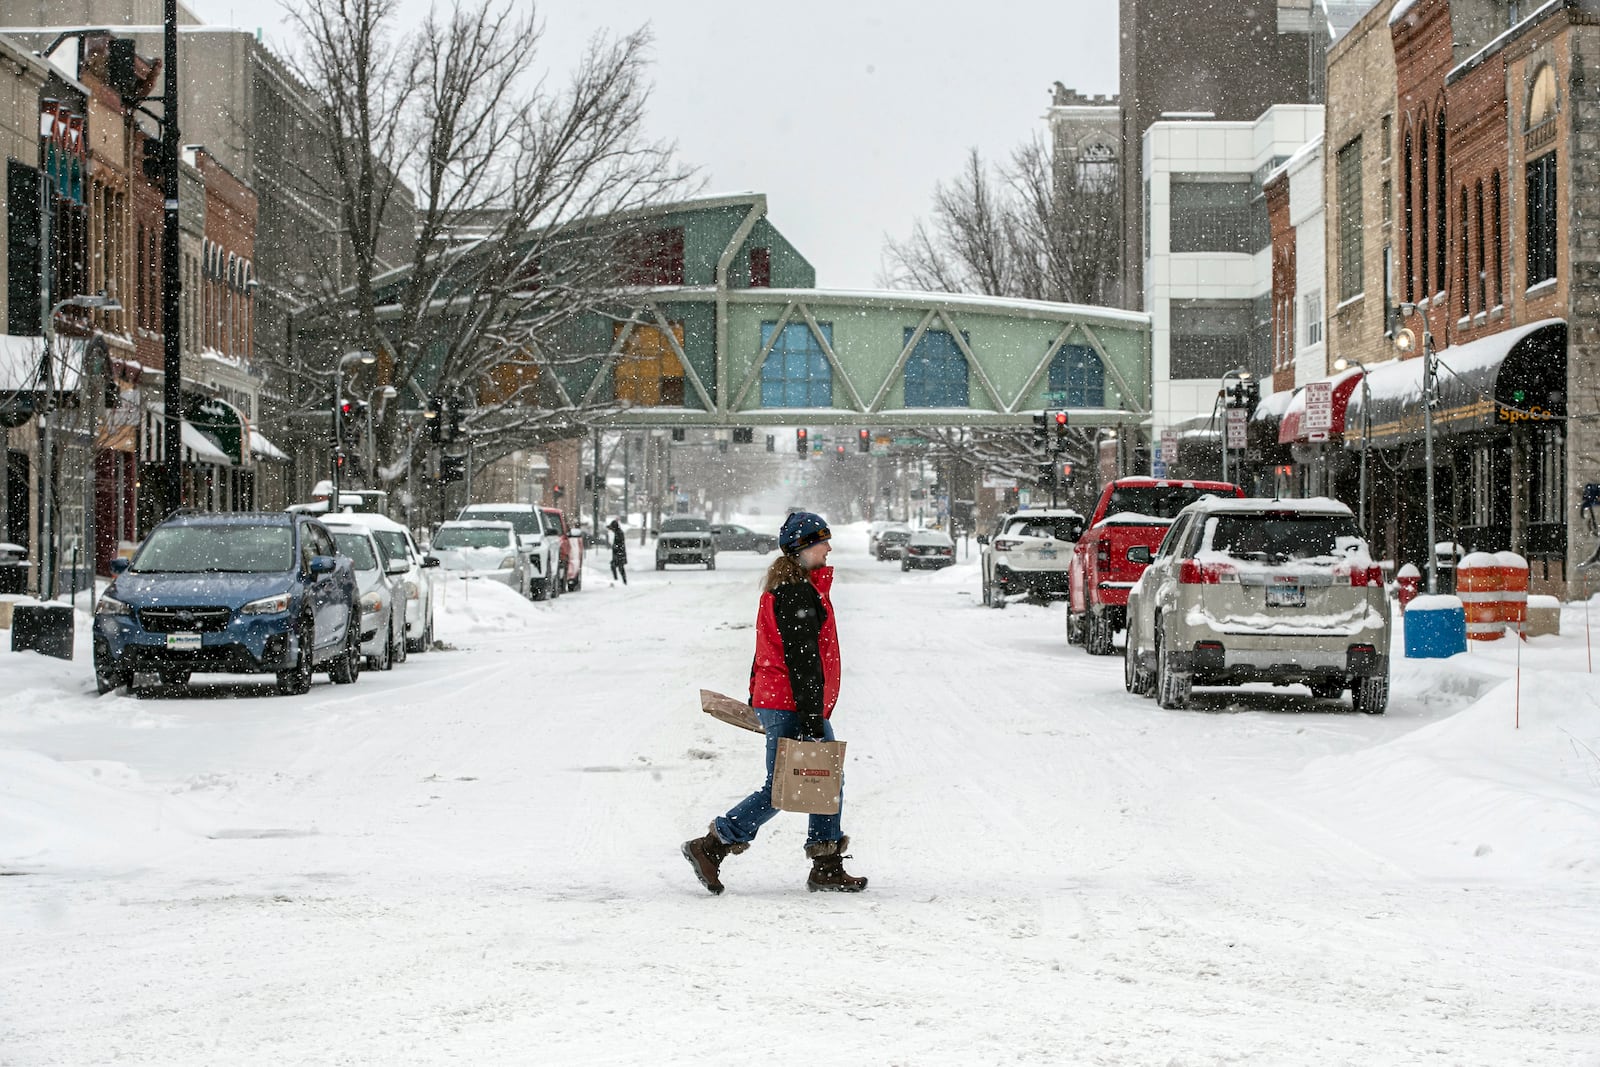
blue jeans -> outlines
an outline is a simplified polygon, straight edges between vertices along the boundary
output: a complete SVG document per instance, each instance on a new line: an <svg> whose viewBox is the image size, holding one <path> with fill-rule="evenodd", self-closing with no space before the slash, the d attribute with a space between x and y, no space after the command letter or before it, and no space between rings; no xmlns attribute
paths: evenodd
<svg viewBox="0 0 1600 1067"><path fill-rule="evenodd" d="M757 708L755 712L764 727L766 739L766 779L763 786L713 822L717 837L728 845L752 842L762 826L779 812L771 803L773 770L779 739L799 737L800 718L795 711ZM841 812L829 815L810 814L806 845L840 840L841 836L842 794ZM831 722L824 720L824 740L835 740Z"/></svg>

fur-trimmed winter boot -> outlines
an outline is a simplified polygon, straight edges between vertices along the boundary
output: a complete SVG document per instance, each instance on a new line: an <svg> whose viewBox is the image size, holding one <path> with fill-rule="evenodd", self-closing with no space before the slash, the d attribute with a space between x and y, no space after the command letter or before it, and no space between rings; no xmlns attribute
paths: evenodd
<svg viewBox="0 0 1600 1067"><path fill-rule="evenodd" d="M740 854L748 850L749 843L725 843L718 837L713 823L708 829L707 835L685 842L681 849L682 855L689 861L702 885L714 895L720 895L725 888L719 879L720 865L727 856Z"/></svg>
<svg viewBox="0 0 1600 1067"><path fill-rule="evenodd" d="M812 861L812 868L807 880L807 889L812 892L859 892L866 889L868 878L851 876L844 868L843 862L850 840L847 835L835 841L811 843L805 846L805 853Z"/></svg>

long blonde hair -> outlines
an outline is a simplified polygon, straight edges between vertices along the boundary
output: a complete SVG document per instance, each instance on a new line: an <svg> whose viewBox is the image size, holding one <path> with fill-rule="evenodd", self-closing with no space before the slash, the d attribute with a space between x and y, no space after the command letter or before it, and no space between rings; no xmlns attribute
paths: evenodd
<svg viewBox="0 0 1600 1067"><path fill-rule="evenodd" d="M771 592L782 585L809 581L806 571L794 556L784 553L779 556L769 567L764 577L762 587L764 592Z"/></svg>

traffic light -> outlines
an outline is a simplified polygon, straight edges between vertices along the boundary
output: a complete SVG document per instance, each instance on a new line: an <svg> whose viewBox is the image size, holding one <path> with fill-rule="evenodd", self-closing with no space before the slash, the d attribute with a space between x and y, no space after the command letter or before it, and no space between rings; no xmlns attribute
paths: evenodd
<svg viewBox="0 0 1600 1067"><path fill-rule="evenodd" d="M734 427L732 434L732 439L734 444L753 444L753 427Z"/></svg>
<svg viewBox="0 0 1600 1067"><path fill-rule="evenodd" d="M835 460L844 460L846 451L844 444L840 444L836 445Z"/></svg>
<svg viewBox="0 0 1600 1067"><path fill-rule="evenodd" d="M865 453L870 452L871 444L869 431L861 428L858 432L858 452Z"/></svg>
<svg viewBox="0 0 1600 1067"><path fill-rule="evenodd" d="M1047 481L1054 476L1055 464L1048 462L1037 464L1037 470L1041 480Z"/></svg>
<svg viewBox="0 0 1600 1067"><path fill-rule="evenodd" d="M1047 445L1049 433L1047 415L1040 413L1032 416L1033 425L1032 436L1034 443L1042 448Z"/></svg>
<svg viewBox="0 0 1600 1067"><path fill-rule="evenodd" d="M802 459L808 458L809 452L809 448L808 431L803 428L796 430L796 441L797 455Z"/></svg>
<svg viewBox="0 0 1600 1067"><path fill-rule="evenodd" d="M362 435L367 403L359 401L344 400L340 404L341 439L344 443L355 444Z"/></svg>
<svg viewBox="0 0 1600 1067"><path fill-rule="evenodd" d="M771 434L767 434L765 437L765 451L769 453L775 453L775 435Z"/></svg>
<svg viewBox="0 0 1600 1067"><path fill-rule="evenodd" d="M1060 480L1063 485L1069 485L1072 483L1074 474L1074 465L1070 462L1065 462L1060 465Z"/></svg>
<svg viewBox="0 0 1600 1067"><path fill-rule="evenodd" d="M552 498L557 501L560 501L564 495L564 489L562 485L558 484L553 486L552 493Z"/></svg>
<svg viewBox="0 0 1600 1067"><path fill-rule="evenodd" d="M671 429L671 440L674 442L683 442L686 438L686 432L684 428L680 427L676 427Z"/></svg>
<svg viewBox="0 0 1600 1067"><path fill-rule="evenodd" d="M440 456L439 470L440 482L449 483L463 480L465 476L465 456L444 454Z"/></svg>
<svg viewBox="0 0 1600 1067"><path fill-rule="evenodd" d="M430 440L435 443L439 443L443 441L444 425L443 400L438 396L430 396L424 414Z"/></svg>
<svg viewBox="0 0 1600 1067"><path fill-rule="evenodd" d="M583 475L583 491L587 493L592 492L594 488L594 477L592 473L587 473Z"/></svg>
<svg viewBox="0 0 1600 1067"><path fill-rule="evenodd" d="M1068 414L1064 411L1058 411L1053 415L1054 435L1053 440L1054 450L1058 452L1066 449L1068 442Z"/></svg>
<svg viewBox="0 0 1600 1067"><path fill-rule="evenodd" d="M141 164L144 175L151 183L161 183L163 174L164 148L162 140L158 137L145 137L141 144Z"/></svg>

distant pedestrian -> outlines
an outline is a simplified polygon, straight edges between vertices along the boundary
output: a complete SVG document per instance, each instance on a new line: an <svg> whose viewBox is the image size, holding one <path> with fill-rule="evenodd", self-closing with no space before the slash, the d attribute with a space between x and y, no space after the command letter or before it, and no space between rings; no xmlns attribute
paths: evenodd
<svg viewBox="0 0 1600 1067"><path fill-rule="evenodd" d="M756 651L752 666L750 703L764 727L766 780L761 787L710 824L707 835L684 843L681 850L703 885L714 894L721 894L720 863L729 855L745 852L761 827L779 811L771 803L773 770L779 739L834 740L830 716L838 694L840 671L838 638L830 598L833 569L826 565L831 533L821 516L799 511L785 520L778 538L782 554L766 571L756 626ZM841 831L841 814L811 814L804 853L813 863L806 885L810 891L859 892L867 886L867 878L848 875L842 863L850 841Z"/></svg>
<svg viewBox="0 0 1600 1067"><path fill-rule="evenodd" d="M608 525L611 535L611 559L610 564L613 581L619 579L627 586L626 566L627 562L627 552L625 534L618 520L614 519Z"/></svg>

